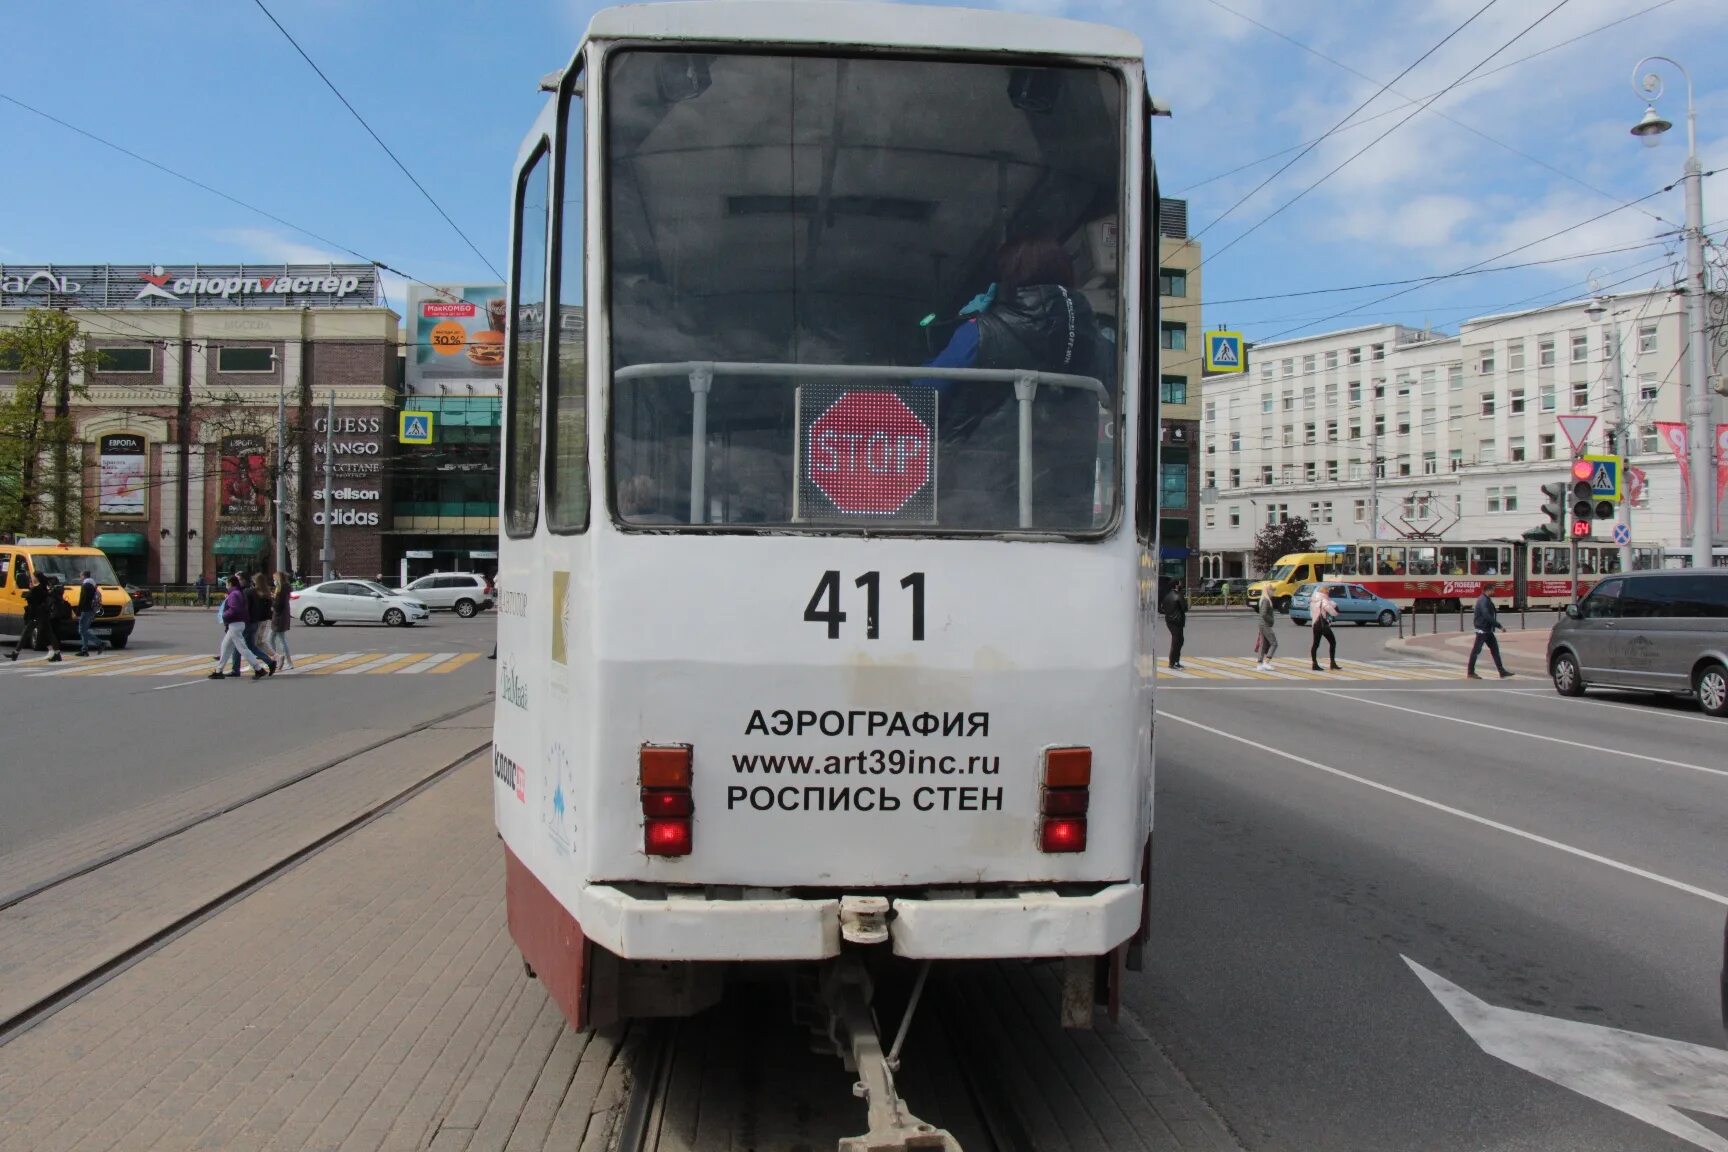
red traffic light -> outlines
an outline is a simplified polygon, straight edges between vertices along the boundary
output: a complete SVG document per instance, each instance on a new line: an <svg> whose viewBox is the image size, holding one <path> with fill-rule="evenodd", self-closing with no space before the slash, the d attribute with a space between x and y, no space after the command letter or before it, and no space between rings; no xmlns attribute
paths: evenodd
<svg viewBox="0 0 1728 1152"><path fill-rule="evenodd" d="M1592 480L1594 473L1594 466L1589 460L1579 459L1572 464L1572 474L1576 480L1588 482Z"/></svg>
<svg viewBox="0 0 1728 1152"><path fill-rule="evenodd" d="M1585 519L1575 519L1572 523L1572 535L1575 539L1588 538L1592 535L1592 521Z"/></svg>

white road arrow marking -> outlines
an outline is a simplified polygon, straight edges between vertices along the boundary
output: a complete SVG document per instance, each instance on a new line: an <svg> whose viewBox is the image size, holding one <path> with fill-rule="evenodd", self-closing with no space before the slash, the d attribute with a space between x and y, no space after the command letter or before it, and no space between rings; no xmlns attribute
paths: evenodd
<svg viewBox="0 0 1728 1152"><path fill-rule="evenodd" d="M1596 1025L1491 1005L1404 956L1405 961L1463 1029L1486 1053L1643 1121L1711 1152L1728 1152L1728 1141L1679 1112L1679 1108L1728 1118L1728 1051Z"/></svg>

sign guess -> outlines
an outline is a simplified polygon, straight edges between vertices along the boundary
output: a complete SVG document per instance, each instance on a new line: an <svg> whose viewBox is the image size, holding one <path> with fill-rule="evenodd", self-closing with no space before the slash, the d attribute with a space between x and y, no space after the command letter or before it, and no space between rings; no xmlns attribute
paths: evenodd
<svg viewBox="0 0 1728 1152"><path fill-rule="evenodd" d="M934 453L935 395L930 389L844 390L808 387L800 399L803 447L799 515L819 519L832 515L890 517L927 521L934 517L936 468Z"/></svg>

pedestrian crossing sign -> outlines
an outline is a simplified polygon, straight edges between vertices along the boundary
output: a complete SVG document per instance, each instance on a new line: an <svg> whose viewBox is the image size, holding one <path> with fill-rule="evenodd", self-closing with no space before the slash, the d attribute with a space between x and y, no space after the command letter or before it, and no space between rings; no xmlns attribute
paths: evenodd
<svg viewBox="0 0 1728 1152"><path fill-rule="evenodd" d="M433 442L434 413L429 412L404 410L399 413L399 443L406 444L428 445Z"/></svg>
<svg viewBox="0 0 1728 1152"><path fill-rule="evenodd" d="M1203 364L1204 371L1209 374L1243 373L1245 369L1245 359L1241 332L1213 331L1205 333Z"/></svg>
<svg viewBox="0 0 1728 1152"><path fill-rule="evenodd" d="M1624 459L1614 455L1586 455L1582 458L1591 466L1590 480L1593 498L1618 503L1623 497Z"/></svg>

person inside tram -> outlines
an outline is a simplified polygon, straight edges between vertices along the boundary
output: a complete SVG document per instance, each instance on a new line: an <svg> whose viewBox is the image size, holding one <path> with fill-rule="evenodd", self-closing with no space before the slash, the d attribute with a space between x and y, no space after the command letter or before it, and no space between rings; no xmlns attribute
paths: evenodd
<svg viewBox="0 0 1728 1152"><path fill-rule="evenodd" d="M1116 350L1084 295L1075 288L1073 262L1060 242L1044 236L1011 240L996 253L996 283L965 307L947 344L926 367L1024 369L1094 378L1113 394ZM1011 381L961 382L931 378L919 382L935 388L941 398L939 516L945 525L1002 527L1013 524L1018 492L1018 420L1015 390ZM1089 527L1091 522L1100 404L1094 392L1052 386L1034 399L1034 524L1042 526Z"/></svg>

